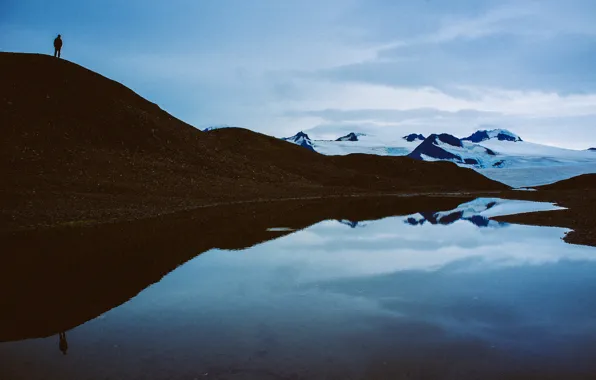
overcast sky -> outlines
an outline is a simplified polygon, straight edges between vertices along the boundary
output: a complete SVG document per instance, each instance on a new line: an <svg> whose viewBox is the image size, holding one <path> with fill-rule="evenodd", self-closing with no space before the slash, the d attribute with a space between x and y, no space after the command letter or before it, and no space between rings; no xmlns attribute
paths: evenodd
<svg viewBox="0 0 596 380"><path fill-rule="evenodd" d="M596 145L596 0L173 0L163 1L137 0L0 0L0 50L53 54L52 39L60 32L64 40L63 57L117 80L178 117L198 127L221 124L240 126L281 137L308 130L317 137L333 137L355 128L369 128L393 134L444 132L464 136L481 127L505 127L531 141L582 149Z"/></svg>

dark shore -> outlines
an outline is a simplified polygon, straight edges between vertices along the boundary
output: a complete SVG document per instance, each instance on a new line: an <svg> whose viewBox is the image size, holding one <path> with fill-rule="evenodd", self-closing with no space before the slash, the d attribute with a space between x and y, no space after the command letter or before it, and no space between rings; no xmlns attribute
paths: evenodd
<svg viewBox="0 0 596 380"><path fill-rule="evenodd" d="M559 188L546 186L535 192L519 191L510 191L502 193L503 198L526 200L545 202L551 202L567 209L565 210L520 214L502 217L494 219L511 223L544 226L550 226L568 228L573 230L563 238L567 243L596 246L596 185L592 187L581 188ZM581 176L596 184L596 175ZM559 184L564 184L568 181L563 181Z"/></svg>

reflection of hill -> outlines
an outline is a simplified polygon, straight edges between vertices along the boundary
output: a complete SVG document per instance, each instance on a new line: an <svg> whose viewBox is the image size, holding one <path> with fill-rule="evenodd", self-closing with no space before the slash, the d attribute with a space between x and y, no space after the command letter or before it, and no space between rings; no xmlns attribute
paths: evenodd
<svg viewBox="0 0 596 380"><path fill-rule="evenodd" d="M194 211L135 222L85 227L73 227L41 231L27 231L1 236L3 254L0 263L0 286L4 291L0 303L0 341L50 336L73 328L127 301L180 265L202 253L213 248L230 249L241 249L288 234L293 231L267 231L268 227L283 226L298 230L323 220L332 219L356 221L377 219L389 216L410 214L429 209L451 209L468 200L463 198L419 198L386 197L373 199L360 198L250 203L198 209Z"/></svg>

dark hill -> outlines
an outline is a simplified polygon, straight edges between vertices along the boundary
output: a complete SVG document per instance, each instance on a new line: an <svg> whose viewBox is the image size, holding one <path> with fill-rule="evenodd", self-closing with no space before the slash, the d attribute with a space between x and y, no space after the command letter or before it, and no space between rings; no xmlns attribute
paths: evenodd
<svg viewBox="0 0 596 380"><path fill-rule="evenodd" d="M569 190L581 190L596 189L596 174L586 174L578 176L572 178L554 183L549 185L545 185L538 188L540 190L550 190L554 191Z"/></svg>
<svg viewBox="0 0 596 380"><path fill-rule="evenodd" d="M205 133L179 120L120 84L70 62L43 55L0 53L0 177L4 183L0 190L0 229L69 223L93 223L125 218L130 219L188 208L219 201L374 192L498 190L505 187L472 171L447 163L424 163L401 157L385 157L358 155L343 157L328 157L278 139L238 128L218 129Z"/></svg>

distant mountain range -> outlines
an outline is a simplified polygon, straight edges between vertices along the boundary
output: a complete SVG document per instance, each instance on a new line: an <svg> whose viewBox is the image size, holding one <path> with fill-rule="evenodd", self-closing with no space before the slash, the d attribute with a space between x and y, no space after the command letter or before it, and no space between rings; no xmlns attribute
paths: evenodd
<svg viewBox="0 0 596 380"><path fill-rule="evenodd" d="M407 156L416 160L431 161L449 161L461 166L474 169L492 179L500 181L514 187L525 187L542 185L588 173L596 173L596 157L593 153L596 148L580 151L526 142L516 134L504 129L494 129L490 130L480 130L462 139L446 133L432 134L427 137L418 133L412 133L397 139L377 136L373 134L352 132L333 140L313 140L303 131L285 140L326 155L343 155L355 153L395 156Z"/></svg>

